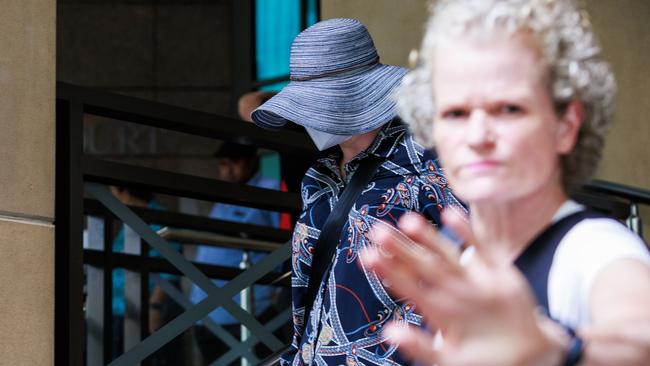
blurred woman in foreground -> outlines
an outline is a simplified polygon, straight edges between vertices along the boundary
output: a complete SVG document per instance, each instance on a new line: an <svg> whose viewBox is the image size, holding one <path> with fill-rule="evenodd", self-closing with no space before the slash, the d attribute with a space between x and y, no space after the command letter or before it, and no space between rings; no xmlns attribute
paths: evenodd
<svg viewBox="0 0 650 366"><path fill-rule="evenodd" d="M643 242L615 220L590 212L567 197L567 189L591 176L600 157L605 133L612 121L615 81L608 65L603 60L588 20L572 0L440 0L433 9L419 55L418 65L406 78L398 98L403 117L422 141L436 148L452 188L471 207L469 224L449 214L445 224L465 242L467 249L462 252L448 239L415 214L400 219L401 234L381 224L374 229L373 238L379 247L365 251L364 260L392 285L389 290L414 302L435 334L394 325L383 333L415 360L424 364L457 365L645 365L650 365L650 256Z"/></svg>

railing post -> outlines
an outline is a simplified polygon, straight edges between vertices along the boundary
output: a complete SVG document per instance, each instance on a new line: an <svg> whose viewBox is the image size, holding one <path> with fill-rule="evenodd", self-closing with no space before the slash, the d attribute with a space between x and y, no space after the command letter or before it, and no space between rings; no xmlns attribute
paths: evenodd
<svg viewBox="0 0 650 366"><path fill-rule="evenodd" d="M628 228L642 238L643 238L642 226L641 217L640 219L638 204L635 202L630 202L630 212L628 217L626 220L626 224Z"/></svg>
<svg viewBox="0 0 650 366"><path fill-rule="evenodd" d="M109 215L104 215L103 227L104 231L104 252L105 257L103 269L104 273L103 293L104 307L105 310L103 323L104 327L103 331L104 343L103 347L104 357L104 365L108 364L113 358L115 351L113 348L114 329L113 298L113 240L113 218Z"/></svg>
<svg viewBox="0 0 650 366"><path fill-rule="evenodd" d="M80 101L72 98L68 100L57 100L56 107L56 181L55 210L56 223L55 238L55 316L55 366L84 366L84 314L83 283L84 279L82 238L83 234L83 189L81 163L83 132L83 107Z"/></svg>
<svg viewBox="0 0 650 366"><path fill-rule="evenodd" d="M87 278L86 283L87 294L86 301L86 315L87 335L86 348L87 346L86 359L86 366L100 366L104 364L104 330L107 325L104 321L104 312L112 309L104 309L104 284L105 286L104 276L110 276L110 273L105 273L105 268L99 267L95 267L88 265L86 269ZM84 241L84 247L97 250L103 250L105 245L111 245L104 242L104 220L98 217L88 216L87 223L87 234Z"/></svg>
<svg viewBox="0 0 650 366"><path fill-rule="evenodd" d="M128 270L124 270L125 274L124 293L125 308L124 321L124 350L125 352L141 342L141 327L140 310L143 305L141 299L140 273ZM124 253L127 254L139 255L141 251L141 240L139 235L132 229L128 225L124 225Z"/></svg>
<svg viewBox="0 0 650 366"><path fill-rule="evenodd" d="M254 309L253 286L254 285L244 288L240 294L240 303L243 309L249 313L254 316L255 314ZM251 266L251 262L250 257L247 251L242 251L242 258L240 263L239 268L243 270L248 270ZM250 336L250 332L246 326L242 324L240 328L241 330L241 335L240 337L241 343L245 343L251 335ZM250 365L248 361L245 357L241 357L240 362L241 366L248 366Z"/></svg>

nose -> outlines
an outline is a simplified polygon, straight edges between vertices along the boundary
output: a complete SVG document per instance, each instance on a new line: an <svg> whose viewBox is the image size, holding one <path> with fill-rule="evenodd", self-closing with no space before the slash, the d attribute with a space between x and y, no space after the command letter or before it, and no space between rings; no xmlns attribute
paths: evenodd
<svg viewBox="0 0 650 366"><path fill-rule="evenodd" d="M495 142L494 135L488 114L483 109L473 109L469 119L469 130L467 136L468 143L474 150L483 150L492 148Z"/></svg>

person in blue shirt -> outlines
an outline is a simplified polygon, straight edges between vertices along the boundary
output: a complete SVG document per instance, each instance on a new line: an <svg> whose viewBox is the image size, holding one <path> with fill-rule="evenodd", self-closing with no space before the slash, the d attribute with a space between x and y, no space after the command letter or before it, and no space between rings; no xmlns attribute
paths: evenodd
<svg viewBox="0 0 650 366"><path fill-rule="evenodd" d="M259 161L256 148L235 143L225 142L220 147L215 154L218 162L217 178L226 182L245 184L262 188L280 190L280 184L278 180L265 177L258 171ZM209 215L213 219L278 228L280 221L280 213L253 208L221 203L215 203ZM200 246L197 250L195 262L238 268L244 252L238 249L209 246ZM196 327L196 337L204 362L208 364L216 359L228 349L208 330L201 324ZM277 289L270 286L255 285L253 291L255 316L258 316L270 309L274 297L277 293ZM211 319L228 330L235 335L239 334L239 322L223 308L219 308L208 314ZM204 299L207 294L194 284L191 291L191 302L197 303ZM249 252L249 259L253 264L259 261L266 254L258 252ZM212 281L220 288L226 284L226 280L216 279ZM241 296L237 295L232 299L239 304Z"/></svg>

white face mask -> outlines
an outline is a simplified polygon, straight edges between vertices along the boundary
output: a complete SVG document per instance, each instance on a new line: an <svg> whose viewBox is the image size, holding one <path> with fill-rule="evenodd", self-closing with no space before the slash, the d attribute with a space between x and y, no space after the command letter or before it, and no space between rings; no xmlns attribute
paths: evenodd
<svg viewBox="0 0 650 366"><path fill-rule="evenodd" d="M311 128L305 127L306 130L309 135L318 149L322 151L331 147L342 143L346 141L353 136L341 135L337 135L319 131Z"/></svg>

